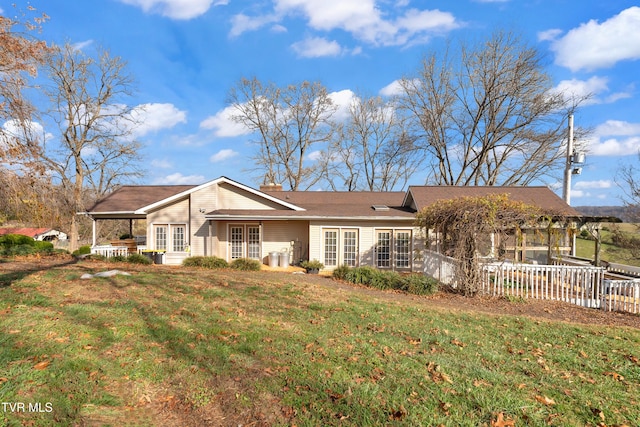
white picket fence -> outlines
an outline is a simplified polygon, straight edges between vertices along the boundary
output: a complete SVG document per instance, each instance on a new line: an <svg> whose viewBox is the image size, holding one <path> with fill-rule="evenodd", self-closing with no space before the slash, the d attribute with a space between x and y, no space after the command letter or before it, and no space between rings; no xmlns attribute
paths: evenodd
<svg viewBox="0 0 640 427"><path fill-rule="evenodd" d="M483 278L481 286L482 292L493 296L512 296L524 298L541 299L562 301L586 307L600 308L602 292L601 285L605 269L600 267L586 266L544 265L537 265L506 263L496 263L483 265Z"/></svg>
<svg viewBox="0 0 640 427"><path fill-rule="evenodd" d="M483 273L480 288L481 293L494 296L511 296L525 298L556 300L586 307L603 309L609 311L623 311L633 313L640 313L640 279L628 280L610 280L605 277L606 268L586 265L539 265L503 262L483 264L482 269ZM425 251L425 274L435 278L448 285L456 286L455 279L456 259L430 251Z"/></svg>

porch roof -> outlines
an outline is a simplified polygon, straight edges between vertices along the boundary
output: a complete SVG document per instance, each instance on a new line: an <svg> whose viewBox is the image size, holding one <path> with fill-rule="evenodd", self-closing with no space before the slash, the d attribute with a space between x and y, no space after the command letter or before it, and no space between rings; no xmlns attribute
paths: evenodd
<svg viewBox="0 0 640 427"><path fill-rule="evenodd" d="M280 210L259 210L231 209L217 210L207 213L206 217L210 219L236 218L251 219L269 218L274 219L365 219L369 220L382 219L387 220L391 219L412 220L416 211L402 205L405 192L345 192L323 191L269 191L268 194L286 202L302 207L304 211ZM382 207L382 209L374 209L374 205Z"/></svg>
<svg viewBox="0 0 640 427"><path fill-rule="evenodd" d="M564 216L577 218L582 216L579 212L570 206L561 198L546 186L430 186L410 186L405 196L403 203L408 206L414 205L418 210L442 200L446 200L459 197L481 197L489 195L508 194L511 200L522 202L539 207L544 210L552 211Z"/></svg>
<svg viewBox="0 0 640 427"><path fill-rule="evenodd" d="M196 187L195 185L129 185L121 187L97 202L86 212L93 216L108 216L145 217L134 213L139 209Z"/></svg>

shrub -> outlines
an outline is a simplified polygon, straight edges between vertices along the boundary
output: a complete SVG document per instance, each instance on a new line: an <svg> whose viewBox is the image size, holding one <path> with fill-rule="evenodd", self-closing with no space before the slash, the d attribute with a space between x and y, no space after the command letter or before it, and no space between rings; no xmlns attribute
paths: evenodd
<svg viewBox="0 0 640 427"><path fill-rule="evenodd" d="M54 247L53 243L46 241L35 241L34 243L34 247L37 252L45 252L49 253L53 252L54 248Z"/></svg>
<svg viewBox="0 0 640 427"><path fill-rule="evenodd" d="M33 238L23 235L15 234L7 234L0 237L0 246L2 246L6 249L15 246L25 245L34 246L35 242Z"/></svg>
<svg viewBox="0 0 640 427"><path fill-rule="evenodd" d="M379 270L369 266L350 268L346 266L342 266L337 268L334 272L333 277L354 283L377 288L382 290L393 289L401 290L409 293L421 295L431 294L436 292L438 288L438 281L429 277L419 274L402 275L396 272Z"/></svg>
<svg viewBox="0 0 640 427"><path fill-rule="evenodd" d="M434 294L438 289L438 282L436 279L420 274L412 274L400 277L400 289L412 294L423 295Z"/></svg>
<svg viewBox="0 0 640 427"><path fill-rule="evenodd" d="M125 262L127 261L127 257L123 255L118 255L108 258L108 261L113 262Z"/></svg>
<svg viewBox="0 0 640 427"><path fill-rule="evenodd" d="M310 260L304 261L300 264L301 267L306 269L307 271L312 270L318 270L318 271L324 268L324 264L319 261L315 259L314 260Z"/></svg>
<svg viewBox="0 0 640 427"><path fill-rule="evenodd" d="M246 258L238 258L231 262L230 268L243 271L257 271L261 270L261 263L257 260L250 259Z"/></svg>
<svg viewBox="0 0 640 427"><path fill-rule="evenodd" d="M348 271L345 277L347 281L357 284L361 284L368 285L371 283L373 277L377 274L378 270L368 266L354 268Z"/></svg>
<svg viewBox="0 0 640 427"><path fill-rule="evenodd" d="M188 267L199 267L211 269L215 269L228 268L229 266L226 260L218 257L212 256L194 256L186 258L181 265Z"/></svg>
<svg viewBox="0 0 640 427"><path fill-rule="evenodd" d="M35 247L29 244L20 244L15 246L7 247L4 251L4 253L9 256L16 256L30 255L36 253Z"/></svg>
<svg viewBox="0 0 640 427"><path fill-rule="evenodd" d="M126 261L130 263L137 264L147 265L152 264L152 260L145 256L141 254L135 253L129 255L126 259Z"/></svg>
<svg viewBox="0 0 640 427"><path fill-rule="evenodd" d="M333 270L332 277L339 280L346 280L346 278L348 274L351 269L352 268L345 264L340 266Z"/></svg>
<svg viewBox="0 0 640 427"><path fill-rule="evenodd" d="M77 255L75 256L82 255L87 255L91 254L91 246L90 245L86 245L82 246L73 252L73 255Z"/></svg>

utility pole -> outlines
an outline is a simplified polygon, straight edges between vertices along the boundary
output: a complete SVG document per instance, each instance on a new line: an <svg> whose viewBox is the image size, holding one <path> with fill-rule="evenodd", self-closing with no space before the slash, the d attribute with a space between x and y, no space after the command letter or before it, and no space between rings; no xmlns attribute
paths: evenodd
<svg viewBox="0 0 640 427"><path fill-rule="evenodd" d="M566 161L564 174L563 191L563 198L566 203L570 206L570 198L571 176L573 172L573 168L572 167L574 151L573 148L574 128L574 118L573 114L570 114L568 120L568 138L566 154Z"/></svg>

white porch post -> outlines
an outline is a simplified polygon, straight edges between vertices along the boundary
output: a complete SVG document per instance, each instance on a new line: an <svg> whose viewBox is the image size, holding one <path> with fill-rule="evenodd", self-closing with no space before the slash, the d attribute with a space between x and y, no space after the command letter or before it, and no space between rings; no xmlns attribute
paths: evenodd
<svg viewBox="0 0 640 427"><path fill-rule="evenodd" d="M97 243L97 238L96 233L97 235L96 219L94 218L92 218L92 247L95 247Z"/></svg>

